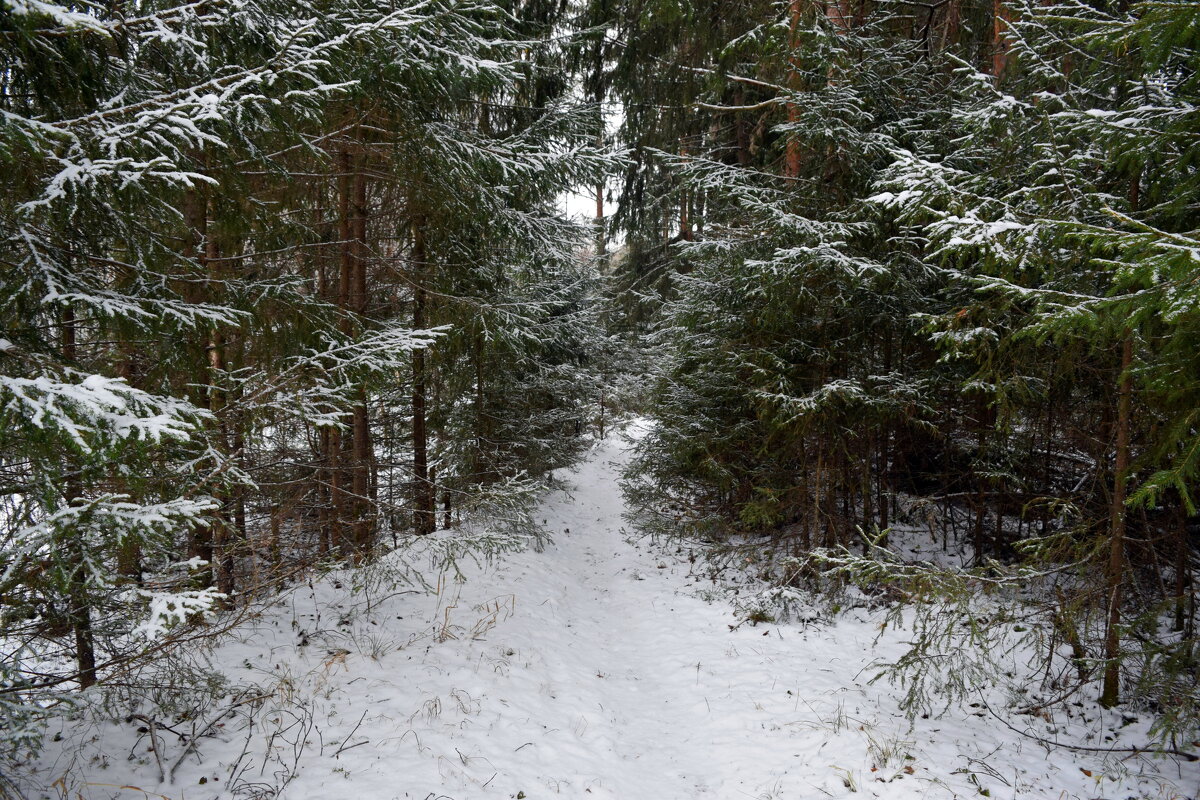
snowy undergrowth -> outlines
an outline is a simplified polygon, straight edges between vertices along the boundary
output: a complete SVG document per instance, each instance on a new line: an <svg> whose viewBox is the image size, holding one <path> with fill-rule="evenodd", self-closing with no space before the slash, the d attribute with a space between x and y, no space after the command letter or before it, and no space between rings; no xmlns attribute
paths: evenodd
<svg viewBox="0 0 1200 800"><path fill-rule="evenodd" d="M848 550L818 550L802 556L792 556L788 537L733 537L718 545L684 542L693 573L708 582L702 596L731 605L740 625L779 625L835 631L853 621L872 620L879 631L872 659L864 659L858 676L892 689L892 698L918 731L930 719L943 723L965 714L981 719L981 726L1001 728L1047 752L1072 752L1080 774L1096 781L1091 793L1081 786L1077 795L1065 790L1059 797L1106 796L1112 791L1126 797L1195 797L1200 791L1200 780L1193 764L1200 742L1165 734L1156 727L1162 713L1134 698L1120 710L1105 710L1094 701L1096 665L1076 655L1057 626L1059 618L1054 604L1045 600L1068 579L1050 570L1042 577L1015 571L1009 576L999 563L968 570L970 558L925 527L906 524L889 529L899 539L886 547L871 546L869 556ZM978 780L989 774L1016 793L1048 790L1046 781L1005 780L996 772L996 759L963 756L968 765L961 770L984 797L995 793ZM1079 670L1091 673L1081 685Z"/></svg>
<svg viewBox="0 0 1200 800"><path fill-rule="evenodd" d="M573 488L550 495L537 516L555 540L540 553L533 547L489 562L430 572L427 591L396 580L386 564L337 573L295 588L245 622L211 656L225 680L218 699L186 718L158 716L150 707L124 722L88 722L64 716L41 759L25 768L47 797L122 798L358 798L362 800L583 797L643 800L711 798L1195 797L1200 774L1195 764L1103 749L1144 743L1149 720L1129 719L1084 703L1037 715L1015 715L1002 675L980 690L979 700L910 721L900 709L901 690L873 678L876 663L901 657L913 632L887 623L885 609L849 608L836 615L800 615L790 623L749 622L684 551L629 542L617 478L627 444L610 439L568 477ZM442 563L439 552L455 534L443 532L428 543L427 565ZM1046 746L1031 736L1099 749L1091 752Z"/></svg>

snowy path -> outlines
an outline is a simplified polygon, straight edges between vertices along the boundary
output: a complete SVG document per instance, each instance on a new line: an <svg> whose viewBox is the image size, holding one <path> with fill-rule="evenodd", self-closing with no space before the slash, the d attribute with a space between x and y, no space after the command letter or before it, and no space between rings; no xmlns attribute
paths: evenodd
<svg viewBox="0 0 1200 800"><path fill-rule="evenodd" d="M578 487L572 498L560 497L547 508L546 517L556 535L556 546L514 578L521 594L540 599L517 642L534 657L527 666L547 681L542 689L557 705L556 726L534 736L540 772L552 778L555 788L618 798L670 798L764 796L773 787L754 785L756 774L779 772L778 765L762 768L780 755L758 721L770 718L756 694L768 678L778 704L786 695L787 649L768 631L755 631L731 642L729 624L737 621L725 610L683 593L687 564L639 550L626 541L621 525L623 507L612 462L603 455L585 465L575 480ZM519 721L536 726L537 718Z"/></svg>
<svg viewBox="0 0 1200 800"><path fill-rule="evenodd" d="M506 560L495 574L474 577L463 589L478 597L515 595L517 612L485 636L490 648L477 641L484 664L492 658L493 669L455 677L459 687L481 703L477 713L463 715L478 736L463 736L455 746L466 755L444 775L464 790L460 796L443 785L439 790L451 796L472 797L493 774L508 786L498 796L557 794L620 798L769 797L780 770L778 743L763 730L771 716L760 703L767 702L792 708L782 676L798 674L777 634L757 630L731 640L729 625L737 621L727 610L685 594L688 562L649 553L628 543L622 527L623 502L616 480L615 448L607 448L583 466L575 477L573 493L552 498L542 514L556 542L544 552Z"/></svg>
<svg viewBox="0 0 1200 800"><path fill-rule="evenodd" d="M272 797L279 786L287 799L436 800L569 797L620 800L803 800L828 797L935 798L1068 798L1195 796L1199 775L1194 767L1124 760L1094 758L1060 749L1050 752L971 708L910 725L897 710L897 690L884 683L868 685L871 661L898 655L905 634L889 631L877 641L881 618L861 611L842 616L835 625L742 625L725 599L702 600L706 587L690 574L688 559L627 541L617 480L624 444L610 440L569 476L574 489L550 495L541 514L555 541L542 552L524 551L467 572L465 584L443 576L438 594L393 594L384 588L355 592L353 572L300 588L245 628L240 640L221 648L217 657L232 679L273 687L274 700L249 723L237 715L182 762L175 786L154 783L154 763L131 728L67 731L59 756L43 768L51 782L72 758L88 784L76 788L83 797L145 797L129 787L146 787L150 796L182 799ZM1139 724L1122 729L1135 741L1146 733Z"/></svg>
<svg viewBox="0 0 1200 800"><path fill-rule="evenodd" d="M791 797L847 793L842 770L857 770L863 757L833 752L834 735L861 714L852 680L861 663L848 670L839 664L842 651L821 654L805 647L802 630L744 627L730 631L738 621L727 605L698 599L686 558L648 551L627 541L622 518L624 503L617 482L621 453L619 444L609 444L578 469L571 493L552 496L542 514L556 541L541 554L529 553L505 560L494 572L473 576L462 589L480 606L490 598L516 597L516 612L470 646L479 654L469 671L460 666L465 659L429 651L428 658L439 665L429 693L461 692L473 699L466 710L456 704L442 733L440 785L427 791L455 798L477 797L496 786L496 796L587 796L630 800ZM852 652L865 653L873 632L863 628L840 644ZM426 786L406 796L425 798Z"/></svg>

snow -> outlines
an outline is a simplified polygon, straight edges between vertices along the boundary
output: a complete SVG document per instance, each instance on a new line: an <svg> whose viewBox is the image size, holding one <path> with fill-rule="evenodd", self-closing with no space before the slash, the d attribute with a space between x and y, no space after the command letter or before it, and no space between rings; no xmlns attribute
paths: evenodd
<svg viewBox="0 0 1200 800"><path fill-rule="evenodd" d="M18 15L45 15L64 28L86 28L99 32L106 33L107 29L104 24L94 16L89 14L79 13L59 4L42 2L38 0L4 0L3 5Z"/></svg>
<svg viewBox="0 0 1200 800"><path fill-rule="evenodd" d="M27 378L0 375L0 401L4 408L16 410L37 428L57 427L65 431L83 452L91 452L93 442L88 441L101 433L121 439L139 438L153 443L171 439L186 440L193 423L189 419L207 413L180 400L154 396L130 386L123 380L90 373L77 382L62 381L50 376Z"/></svg>
<svg viewBox="0 0 1200 800"><path fill-rule="evenodd" d="M689 550L632 542L621 521L625 506L616 480L629 443L610 439L568 477L574 488L549 495L538 516L554 536L554 543L481 564L429 573L431 592L390 583L387 565L339 572L296 589L249 617L213 656L241 692L231 692L222 711L172 726L202 732L194 752L164 729L66 721L42 760L41 776L49 785L71 764L82 797L259 797L312 798L352 797L359 800L587 797L629 800L856 797L903 798L1008 798L1177 797L1196 791L1200 775L1194 765L1133 755L1048 749L1007 726L1079 743L1088 732L1111 735L1114 748L1145 742L1148 725L1085 704L1041 716L1007 716L999 688L981 687L979 704L910 723L899 711L900 690L873 678L873 662L899 657L909 632L885 625L883 612L857 608L825 622L754 625L737 616L720 585L694 572ZM417 542L406 558L419 559L425 543ZM148 750L151 735L161 740L157 757Z"/></svg>
<svg viewBox="0 0 1200 800"><path fill-rule="evenodd" d="M211 588L182 592L157 592L140 590L134 593L142 599L148 601L148 609L146 619L136 628L135 632L146 639L154 641L164 637L171 628L198 617L207 618L224 595Z"/></svg>
<svg viewBox="0 0 1200 800"><path fill-rule="evenodd" d="M887 207L903 207L913 200L918 200L925 196L923 192L915 190L904 190L898 193L888 192L882 192L867 198L864 202L870 204L877 204Z"/></svg>

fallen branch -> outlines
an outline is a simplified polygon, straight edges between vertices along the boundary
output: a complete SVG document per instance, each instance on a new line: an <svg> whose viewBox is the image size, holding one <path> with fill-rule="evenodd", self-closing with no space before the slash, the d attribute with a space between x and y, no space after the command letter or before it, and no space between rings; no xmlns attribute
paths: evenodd
<svg viewBox="0 0 1200 800"><path fill-rule="evenodd" d="M369 739L354 745L345 744L350 741L364 720L367 712L364 711L358 722L351 731L345 738L342 744L334 754L335 760L339 757L341 753L347 750L369 742Z"/></svg>
<svg viewBox="0 0 1200 800"><path fill-rule="evenodd" d="M168 776L169 784L174 785L175 776L176 772L188 755L194 751L198 740L205 736L223 719L233 710L243 705L253 702L268 699L271 695L254 695L239 699L214 716L199 732L189 737L182 753L171 767Z"/></svg>
<svg viewBox="0 0 1200 800"><path fill-rule="evenodd" d="M1109 748L1072 744L1049 740L1027 731L1019 729L1000 716L986 703L981 701L981 705L995 718L1015 733L1034 740L1048 747L1060 747L1076 751L1114 754L1112 753L1145 754L1163 754L1177 756L1189 762L1200 760L1200 756L1195 754L1173 748L1135 747L1121 748L1113 747Z"/></svg>

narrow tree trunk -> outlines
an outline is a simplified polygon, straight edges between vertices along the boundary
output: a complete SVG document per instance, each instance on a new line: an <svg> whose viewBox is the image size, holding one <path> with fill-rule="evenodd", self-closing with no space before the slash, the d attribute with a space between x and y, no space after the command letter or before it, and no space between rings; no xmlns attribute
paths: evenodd
<svg viewBox="0 0 1200 800"><path fill-rule="evenodd" d="M343 332L348 334L351 330L351 320L345 312L349 308L355 257L353 238L355 225L352 219L351 200L353 189L351 157L347 149L338 152L338 209L339 231L339 275L337 305L342 312L340 327Z"/></svg>
<svg viewBox="0 0 1200 800"><path fill-rule="evenodd" d="M207 199L195 189L189 189L184 198L184 219L187 230L183 251L184 258L196 259L204 276L208 278L207 225L208 208ZM200 585L213 586L213 528L208 525L200 525L193 529L189 539L188 556L204 560L208 565L198 577ZM195 405L208 407L212 401L203 387L211 386L210 343L210 336L206 335L202 343L205 350L203 363L197 366L196 378L193 382L195 388L190 391L192 401ZM193 288L189 293L188 302L200 302L206 299L203 290Z"/></svg>
<svg viewBox="0 0 1200 800"><path fill-rule="evenodd" d="M597 256L603 261L607 251L607 234L604 204L605 180L600 180L596 186L596 209L595 220L597 241L596 246ZM604 136L602 132L598 137L598 146L603 149L604 143Z"/></svg>
<svg viewBox="0 0 1200 800"><path fill-rule="evenodd" d="M231 539L225 553L230 574L234 574L234 565L233 558L235 551L247 553L253 562L258 558L253 549L247 546L249 542L246 511L247 503L247 487L239 484L231 500L233 515L233 523L230 529ZM245 436L247 421L241 386L235 384L229 404L230 408L229 423L232 429L231 454L241 470L246 470L247 466ZM230 354L232 370L239 372L245 367L246 358L244 338L235 329L232 343L226 350ZM256 569L258 564L252 564Z"/></svg>
<svg viewBox="0 0 1200 800"><path fill-rule="evenodd" d="M958 43L959 31L961 23L961 13L958 0L949 0L945 6L943 32L941 46L943 48L952 46Z"/></svg>
<svg viewBox="0 0 1200 800"><path fill-rule="evenodd" d="M323 301L330 302L334 300L328 268L328 247L331 237L328 224L325 215L325 188L322 183L316 190L313 205L313 213L312 222L313 230L317 232L319 245L315 250L314 267L316 272L314 277L315 291L316 296Z"/></svg>
<svg viewBox="0 0 1200 800"><path fill-rule="evenodd" d="M374 458L365 385L360 385L356 390L349 431L331 435L331 444L337 439L337 462L331 483L332 501L336 514L336 548L345 555L361 556L373 545L375 530L374 506L372 502L372 468ZM339 231L340 245L338 303L341 314L340 330L350 337L360 330L367 310L366 228L367 224L367 183L360 160L353 159L347 149L338 152Z"/></svg>
<svg viewBox="0 0 1200 800"><path fill-rule="evenodd" d="M1004 516L998 499L994 505L995 524L991 547L992 553L999 557L1004 540L1004 533L1003 524Z"/></svg>
<svg viewBox="0 0 1200 800"><path fill-rule="evenodd" d="M800 479L798 505L801 517L801 545L803 550L806 554L811 548L813 540L811 474L809 470L809 462L807 456L808 447L806 442L803 438L800 443L799 461L803 466Z"/></svg>
<svg viewBox="0 0 1200 800"><path fill-rule="evenodd" d="M353 410L353 456L354 460L351 490L354 496L354 506L356 510L354 525L354 545L361 554L367 552L373 544L375 527L371 498L371 466L373 459L373 452L365 388L359 386L357 402Z"/></svg>
<svg viewBox="0 0 1200 800"><path fill-rule="evenodd" d="M864 553L869 549L865 538L871 536L874 520L872 466L872 456L875 450L875 436L868 436L860 466L860 489L862 501L862 512L861 516Z"/></svg>
<svg viewBox="0 0 1200 800"><path fill-rule="evenodd" d="M685 183L680 192L679 221L679 238L683 241L689 241L693 240L693 235L690 217L690 191ZM681 147L681 156L685 164L688 160L688 149L686 145Z"/></svg>
<svg viewBox="0 0 1200 800"><path fill-rule="evenodd" d="M887 530L889 523L889 504L887 492L887 478L890 472L890 443L893 436L893 425L885 422L880 437L879 460L877 470L877 504L879 516L879 526L881 530ZM884 374L891 374L894 348L891 330L887 330L884 336Z"/></svg>
<svg viewBox="0 0 1200 800"><path fill-rule="evenodd" d="M324 474L327 492L328 504L323 510L324 523L320 551L321 555L328 555L338 548L343 538L343 527L345 498L341 480L342 472L340 463L341 453L341 431L336 428L323 428L321 437Z"/></svg>
<svg viewBox="0 0 1200 800"><path fill-rule="evenodd" d="M606 387L602 384L600 388L599 403L599 411L598 430L599 438L603 441L606 437Z"/></svg>
<svg viewBox="0 0 1200 800"><path fill-rule="evenodd" d="M1125 571L1126 498L1130 456L1130 423L1132 400L1132 333L1127 329L1122 343L1121 376L1119 381L1114 479L1110 516L1111 520L1110 548L1106 590L1108 603L1107 626L1104 648L1105 665L1100 703L1107 708L1119 703L1120 685L1120 670L1119 666L1121 609Z"/></svg>
<svg viewBox="0 0 1200 800"><path fill-rule="evenodd" d="M789 7L789 64L788 87L794 90L799 90L801 77L799 58L799 29L802 13L802 0L791 0ZM801 153L799 140L795 132L789 132L787 136L784 171L785 177L794 178L799 176L801 165ZM799 123L800 110L794 101L790 100L786 104L787 121L791 124Z"/></svg>
<svg viewBox="0 0 1200 800"><path fill-rule="evenodd" d="M224 330L220 325L214 324L210 327L207 345L208 369L207 383L209 387L208 406L215 420L215 435L218 452L226 459L234 458L229 445L228 404L227 392L222 387L227 364L227 343ZM214 519L210 531L213 582L218 591L230 596L234 590L234 577L231 532L227 516L230 498L224 489L215 492L221 505L214 513ZM204 251L208 282L208 293L210 300L221 277L218 266L220 254L215 238L210 235L205 242Z"/></svg>
<svg viewBox="0 0 1200 800"><path fill-rule="evenodd" d="M1002 0L994 0L993 15L992 60L992 74L997 84L1002 78L1007 66L1009 54L1009 45L1005 36L1008 28L1008 23L1012 18L1011 13Z"/></svg>
<svg viewBox="0 0 1200 800"><path fill-rule="evenodd" d="M476 445L473 470L475 481L481 483L487 482L491 476L487 455L487 449L490 445L491 432L486 407L484 361L484 344L482 331L477 331L473 338L473 357L475 373L475 398L474 402Z"/></svg>
<svg viewBox="0 0 1200 800"><path fill-rule="evenodd" d="M348 433L338 429L331 437L331 444L334 448L333 469L334 473L331 488L335 522L331 547L344 555L352 553L357 505L353 493L352 467L348 465L352 458L353 431ZM339 273L337 303L341 316L339 327L344 334L350 335L352 328L349 310L355 258L353 242L354 226L352 219L351 200L353 188L351 154L343 148L338 154Z"/></svg>
<svg viewBox="0 0 1200 800"><path fill-rule="evenodd" d="M1190 583L1190 551L1187 533L1187 514L1181 497L1176 512L1174 551L1175 558L1174 605L1174 631L1183 632L1185 628L1188 590Z"/></svg>
<svg viewBox="0 0 1200 800"><path fill-rule="evenodd" d="M86 543L82 541L82 531L72 531L67 534L68 595L70 624L74 635L79 685L85 689L97 683L95 645L91 614L91 604L87 588L87 572ZM62 314L62 349L64 360L71 365L76 361L76 320L73 307L68 304ZM73 505L83 497L82 484L75 464L68 463L67 475L64 485L64 499L68 505Z"/></svg>
<svg viewBox="0 0 1200 800"><path fill-rule="evenodd" d="M747 121L745 112L739 111L734 114L734 129L735 147L738 165L744 168L750 166L752 161L750 130ZM735 90L734 99L734 106L739 107L746 105L744 89L740 86Z"/></svg>
<svg viewBox="0 0 1200 800"><path fill-rule="evenodd" d="M221 505L214 513L215 518L210 529L213 579L214 584L219 591L226 594L232 594L234 587L233 561L230 530L227 518L228 495L223 489L215 493ZM225 339L221 331L215 327L211 331L208 349L210 368L209 380L211 384L209 409L216 419L216 429L217 449L226 460L235 457L229 452L225 393L218 385L225 366Z"/></svg>
<svg viewBox="0 0 1200 800"><path fill-rule="evenodd" d="M351 478L351 491L353 495L354 519L353 545L358 554L366 554L374 544L375 526L374 508L371 499L371 471L374 458L365 385L359 385L353 410L352 441L353 464ZM353 198L352 241L346 245L352 252L349 302L350 308L360 321L365 319L368 301L367 288L367 182L361 168L355 171L353 182Z"/></svg>
<svg viewBox="0 0 1200 800"><path fill-rule="evenodd" d="M429 478L428 461L426 361L424 348L415 348L412 353L413 379L412 393L414 469L414 529L419 536L431 533L436 527L434 489ZM420 331L426 327L425 315L426 297L424 283L426 271L427 256L425 240L424 221L418 218L412 221L413 245L412 249L414 294L413 301L413 328Z"/></svg>
<svg viewBox="0 0 1200 800"><path fill-rule="evenodd" d="M142 567L141 541L136 537L127 536L118 544L117 559L117 573L123 578L140 587L144 584L144 575ZM130 342L121 338L120 333L113 333L119 340L118 346L121 357L118 366L118 375L131 387L140 388L134 347ZM115 468L109 478L116 484L121 485L126 484L126 478Z"/></svg>
<svg viewBox="0 0 1200 800"><path fill-rule="evenodd" d="M974 530L973 535L974 560L977 565L983 565L987 550L984 534L984 527L986 515L986 488L984 479L977 474L975 478L976 485ZM977 408L977 460L982 460L987 443L986 433L987 415L985 400L980 398Z"/></svg>

